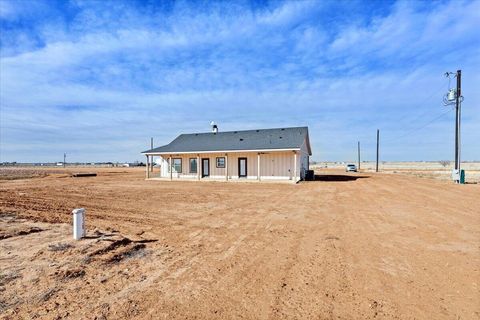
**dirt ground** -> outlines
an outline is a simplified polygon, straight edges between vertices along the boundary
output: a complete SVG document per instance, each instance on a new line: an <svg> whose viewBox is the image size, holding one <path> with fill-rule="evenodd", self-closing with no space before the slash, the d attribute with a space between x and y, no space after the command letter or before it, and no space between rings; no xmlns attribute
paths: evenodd
<svg viewBox="0 0 480 320"><path fill-rule="evenodd" d="M19 179L0 179L0 319L229 319L233 318L256 319L480 319L480 184L455 185L450 182L402 175L366 173L349 174L339 171L318 171L320 180L296 184L145 181L142 168L88 169L97 172L97 177L73 178L59 170L45 174L25 175ZM71 209L87 208L87 239L73 241L71 231Z"/></svg>
<svg viewBox="0 0 480 320"><path fill-rule="evenodd" d="M379 163L379 170L383 173L387 173L409 175L422 178L431 178L448 181L452 181L452 171L454 167L454 161L436 161L398 162L385 162L383 161ZM477 161L461 162L461 169L465 171L465 179L466 183L480 183L480 162ZM348 162L324 162L309 166L321 170L326 168L331 169L344 169L347 163L357 164L356 160ZM360 168L365 172L375 172L376 166L375 162L365 161L360 163Z"/></svg>

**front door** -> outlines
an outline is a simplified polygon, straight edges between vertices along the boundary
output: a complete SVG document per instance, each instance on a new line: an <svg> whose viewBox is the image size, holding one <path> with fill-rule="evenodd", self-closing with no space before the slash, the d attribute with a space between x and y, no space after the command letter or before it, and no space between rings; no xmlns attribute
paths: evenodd
<svg viewBox="0 0 480 320"><path fill-rule="evenodd" d="M238 162L239 177L247 177L247 158L240 158L239 157Z"/></svg>
<svg viewBox="0 0 480 320"><path fill-rule="evenodd" d="M202 161L202 177L208 177L209 175L209 159L207 158L203 158Z"/></svg>

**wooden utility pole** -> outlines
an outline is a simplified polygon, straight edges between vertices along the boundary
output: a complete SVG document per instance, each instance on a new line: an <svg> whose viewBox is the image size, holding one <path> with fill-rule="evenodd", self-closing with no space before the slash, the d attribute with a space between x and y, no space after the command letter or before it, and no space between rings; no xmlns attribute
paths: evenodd
<svg viewBox="0 0 480 320"><path fill-rule="evenodd" d="M377 129L377 140L376 157L376 172L378 172L379 158L379 129Z"/></svg>
<svg viewBox="0 0 480 320"><path fill-rule="evenodd" d="M456 103L456 116L455 139L455 168L459 173L460 171L460 125L461 109L460 105L461 101L460 102L461 96L461 70L457 70L457 74L456 77L457 81L456 94L455 105Z"/></svg>
<svg viewBox="0 0 480 320"><path fill-rule="evenodd" d="M360 161L361 163L360 158L360 142L359 140L357 145L358 155L358 172L360 169Z"/></svg>
<svg viewBox="0 0 480 320"><path fill-rule="evenodd" d="M66 166L66 153L64 153L63 167L65 168Z"/></svg>

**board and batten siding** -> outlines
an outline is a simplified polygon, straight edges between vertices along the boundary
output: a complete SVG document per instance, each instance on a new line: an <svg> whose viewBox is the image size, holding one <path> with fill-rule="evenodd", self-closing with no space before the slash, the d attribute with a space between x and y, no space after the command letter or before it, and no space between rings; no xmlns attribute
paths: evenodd
<svg viewBox="0 0 480 320"><path fill-rule="evenodd" d="M276 152L272 153L261 154L261 179L293 179L294 173L294 152Z"/></svg>
<svg viewBox="0 0 480 320"><path fill-rule="evenodd" d="M284 152L273 152L261 153L260 158L260 178L265 180L272 179L293 179L295 170L294 165L294 154L291 150ZM258 172L258 152L252 152L244 153L240 152L228 153L228 179L238 179L238 166L239 158L247 158L247 179L258 179L257 170ZM225 179L226 168L216 168L216 157L226 157L225 153L205 153L199 155L200 161L197 168L201 175L201 167L202 159L207 158L210 160L210 178L217 179ZM173 172L173 178L190 178L194 179L198 177L198 173L189 173L189 158L197 158L197 154L172 154L172 159L177 158L182 158L182 172ZM301 171L302 164L308 168L308 155L301 151L297 153L297 180L304 175ZM160 155L161 177L170 178L170 173L168 169L168 163L169 155Z"/></svg>
<svg viewBox="0 0 480 320"><path fill-rule="evenodd" d="M305 177L306 171L309 170L309 153L307 145L307 139L305 138L298 156L298 167L297 167L299 174L300 179L304 179Z"/></svg>

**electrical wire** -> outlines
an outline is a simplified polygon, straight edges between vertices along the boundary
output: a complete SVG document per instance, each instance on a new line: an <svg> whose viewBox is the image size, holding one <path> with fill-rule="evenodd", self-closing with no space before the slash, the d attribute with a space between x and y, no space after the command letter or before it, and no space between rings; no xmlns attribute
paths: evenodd
<svg viewBox="0 0 480 320"><path fill-rule="evenodd" d="M414 132L418 131L422 129L441 118L448 113L455 109L455 107L451 107L446 111L437 116L421 126L408 131L401 135L400 136L385 140L382 142L389 142L398 140L404 137L409 135Z"/></svg>
<svg viewBox="0 0 480 320"><path fill-rule="evenodd" d="M417 102L415 108L422 106L426 103L425 102L432 98L434 95L438 94L438 92L445 86L445 82L444 84L443 80L441 86L436 89L429 95L425 98L423 99L419 102ZM411 113L407 113L394 121L397 123L401 122L404 120L410 116L411 116ZM430 110L427 110L416 117L417 119L422 117L426 115L432 111Z"/></svg>
<svg viewBox="0 0 480 320"><path fill-rule="evenodd" d="M445 84L444 80L441 80L441 85L436 88L438 89L433 90L429 95L415 103L415 108L418 108L424 106L427 101L437 94L444 88ZM399 123L411 116L411 113L405 113L404 115L399 118L395 119L395 123ZM430 111L432 110L427 110L414 118L418 119L421 118L426 115L432 112ZM361 122L364 124L372 124L373 126L374 119L363 121ZM363 143L368 143L364 140L365 142Z"/></svg>
<svg viewBox="0 0 480 320"><path fill-rule="evenodd" d="M420 126L407 131L403 134L397 137L385 140L385 142L395 141L400 139L422 129L427 126L434 122L453 110L453 108L444 112ZM440 87L432 92L429 96L422 100L421 103L422 104L428 100L440 91L445 85L445 84L442 80L442 83ZM415 117L417 118L415 119L419 119L428 114L431 113L431 110L426 110L426 111ZM397 123L401 122L408 117L409 113L404 116L399 118L396 122ZM447 92L450 87L451 83L450 82L450 77L448 77Z"/></svg>

